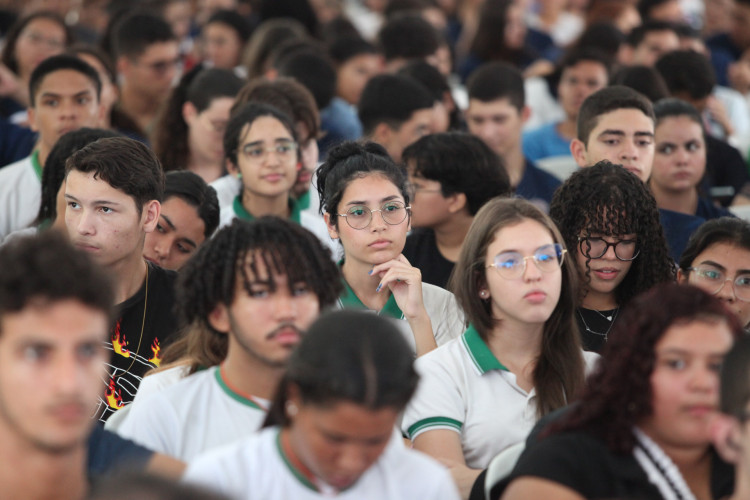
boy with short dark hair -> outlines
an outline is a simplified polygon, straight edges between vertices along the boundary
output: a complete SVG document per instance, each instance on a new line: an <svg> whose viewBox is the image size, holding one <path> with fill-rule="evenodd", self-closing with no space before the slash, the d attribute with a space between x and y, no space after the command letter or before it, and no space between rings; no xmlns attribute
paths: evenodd
<svg viewBox="0 0 750 500"><path fill-rule="evenodd" d="M537 167L524 156L522 144L522 127L529 117L529 109L525 104L525 94L523 77L515 67L505 63L489 63L482 66L472 73L467 82L467 89L469 96L469 105L466 111L466 119L469 131L484 141L493 151L504 159L506 170L516 194L524 198L537 202L546 210L555 190L561 183L558 179Z"/></svg>
<svg viewBox="0 0 750 500"><path fill-rule="evenodd" d="M176 327L172 311L175 273L147 263L142 256L146 233L154 231L159 220L160 204L164 190L164 174L154 153L140 142L124 137L99 139L69 157L66 167L65 198L67 202L65 220L71 243L89 253L114 276L118 318L110 333L107 346L111 353L104 393L96 413L97 418L103 420L132 400L142 377L149 370L159 366L161 349Z"/></svg>

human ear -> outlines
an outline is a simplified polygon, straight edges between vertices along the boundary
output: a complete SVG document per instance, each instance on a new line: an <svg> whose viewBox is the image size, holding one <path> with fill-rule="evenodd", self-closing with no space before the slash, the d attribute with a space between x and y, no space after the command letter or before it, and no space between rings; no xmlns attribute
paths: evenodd
<svg viewBox="0 0 750 500"><path fill-rule="evenodd" d="M334 224L330 213L326 212L324 215L324 219L329 235L333 239L339 239L339 234L337 228Z"/></svg>
<svg viewBox="0 0 750 500"><path fill-rule="evenodd" d="M143 224L144 232L148 233L154 231L158 222L159 218L161 205L159 201L155 200L151 200L143 206Z"/></svg>
<svg viewBox="0 0 750 500"><path fill-rule="evenodd" d="M585 144L579 139L576 138L571 141L570 150L572 155L579 167L583 168L588 166L588 164Z"/></svg>
<svg viewBox="0 0 750 500"><path fill-rule="evenodd" d="M466 208L467 208L467 198L465 193L455 193L447 198L449 201L448 209L450 213L457 213Z"/></svg>
<svg viewBox="0 0 750 500"><path fill-rule="evenodd" d="M228 333L230 330L230 323L228 309L226 305L220 303L210 312L207 319L210 326L215 330L222 333Z"/></svg>
<svg viewBox="0 0 750 500"><path fill-rule="evenodd" d="M681 284L687 283L689 276L689 274L684 272L681 268L678 268L677 273L677 282Z"/></svg>
<svg viewBox="0 0 750 500"><path fill-rule="evenodd" d="M188 101L183 104L182 111L182 116L185 122L189 124L198 116L198 111L194 104Z"/></svg>

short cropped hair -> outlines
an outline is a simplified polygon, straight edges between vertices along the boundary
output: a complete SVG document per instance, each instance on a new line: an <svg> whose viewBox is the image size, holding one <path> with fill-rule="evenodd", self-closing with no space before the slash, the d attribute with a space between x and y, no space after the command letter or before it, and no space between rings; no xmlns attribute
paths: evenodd
<svg viewBox="0 0 750 500"><path fill-rule="evenodd" d="M482 65L469 76L466 86L470 99L476 99L484 103L507 98L512 105L520 111L525 105L525 93L523 76L517 68L507 63L499 62L493 62Z"/></svg>
<svg viewBox="0 0 750 500"><path fill-rule="evenodd" d="M646 97L631 88L619 85L606 87L592 94L584 100L579 112L577 124L577 138L587 146L590 133L596 126L601 115L620 109L635 109L639 110L653 121L655 120L652 103Z"/></svg>
<svg viewBox="0 0 750 500"><path fill-rule="evenodd" d="M135 13L125 17L119 21L114 29L113 40L114 53L116 58L123 56L133 59L143 54L152 44L176 41L176 38L169 24L162 18L147 13Z"/></svg>
<svg viewBox="0 0 750 500"><path fill-rule="evenodd" d="M606 53L594 47L582 46L584 47L573 47L566 53L558 65L561 72L568 68L573 67L582 62L593 62L603 66L609 78L612 67L612 58Z"/></svg>
<svg viewBox="0 0 750 500"><path fill-rule="evenodd" d="M636 27L626 36L625 43L633 48L638 47L649 33L665 31L671 31L677 34L677 32L674 24L666 21L649 20Z"/></svg>
<svg viewBox="0 0 750 500"><path fill-rule="evenodd" d="M310 48L303 48L295 51L276 61L275 66L280 76L291 77L303 84L313 94L318 109L323 109L327 107L335 95L337 76L334 64L325 53L319 53Z"/></svg>
<svg viewBox="0 0 750 500"><path fill-rule="evenodd" d="M29 84L29 97L31 107L35 107L35 102L36 94L44 78L50 74L58 71L67 70L75 71L83 75L94 85L97 102L100 98L102 84L97 71L90 65L76 56L62 54L60 55L52 56L44 60L35 68L30 77Z"/></svg>
<svg viewBox="0 0 750 500"><path fill-rule="evenodd" d="M390 61L398 58L409 59L422 59L434 54L440 46L440 36L436 29L427 21L419 15L411 14L402 14L387 20L378 34L378 40L386 61Z"/></svg>
<svg viewBox="0 0 750 500"><path fill-rule="evenodd" d="M178 198L195 208L200 218L204 223L204 237L209 239L219 224L220 218L219 203L215 189L207 184L201 177L190 171L183 170L166 173L164 200L174 197Z"/></svg>
<svg viewBox="0 0 750 500"><path fill-rule="evenodd" d="M433 107L433 99L428 90L420 84L412 79L404 76L388 74L382 74L371 78L366 85L362 93L359 104L359 116L365 135L371 135L378 124L384 122L394 129L400 128L403 123L409 120L413 113L419 110Z"/></svg>
<svg viewBox="0 0 750 500"><path fill-rule="evenodd" d="M18 238L0 247L0 329L2 333L3 319L6 315L20 312L29 306L44 305L67 300L75 300L91 308L104 313L111 319L114 305L114 291L110 277L87 255L73 248L62 235L55 231L46 231L34 236Z"/></svg>
<svg viewBox="0 0 750 500"><path fill-rule="evenodd" d="M442 195L447 197L457 193L465 193L469 214L474 216L487 201L498 196L508 196L511 192L511 184L502 158L495 153L479 138L471 134L452 132L427 135L407 147L403 152L402 159L414 176L440 182Z"/></svg>
<svg viewBox="0 0 750 500"><path fill-rule="evenodd" d="M671 94L685 93L693 99L703 99L711 94L717 82L713 67L707 56L691 50L677 50L665 54L657 60L655 67L663 78Z"/></svg>
<svg viewBox="0 0 750 500"><path fill-rule="evenodd" d="M96 178L104 181L114 188L121 191L133 199L140 215L146 203L152 200L162 201L165 185L165 176L159 160L150 148L136 140L125 137L114 137L97 140L73 154L66 162L66 177L72 171L77 171L83 173L93 173Z"/></svg>

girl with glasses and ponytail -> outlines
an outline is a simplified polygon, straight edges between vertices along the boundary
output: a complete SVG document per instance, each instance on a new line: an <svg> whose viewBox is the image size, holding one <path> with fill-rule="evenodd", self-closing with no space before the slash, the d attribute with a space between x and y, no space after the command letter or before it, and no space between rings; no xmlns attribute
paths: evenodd
<svg viewBox="0 0 750 500"><path fill-rule="evenodd" d="M674 281L674 263L670 257L654 197L639 179L620 165L615 165L605 160L576 172L556 191L550 206L550 215L560 229L581 283L575 315L585 350L601 352L619 316L620 308L636 295L659 283Z"/></svg>
<svg viewBox="0 0 750 500"><path fill-rule="evenodd" d="M416 367L423 380L404 414L402 429L412 440L415 448L451 465L461 493L466 497L477 476L498 453L523 441L537 419L571 402L583 386L586 367L593 365L598 355L583 352L574 319L576 292L576 274L561 235L548 216L526 200L495 198L486 203L474 218L449 285L471 324L462 336L417 360Z"/></svg>
<svg viewBox="0 0 750 500"><path fill-rule="evenodd" d="M344 292L338 301L339 307L376 311L379 315L395 318L417 357L460 335L464 328L463 317L452 294L436 286L422 283L420 270L411 265L402 254L411 220L406 172L392 161L383 147L371 142L362 144L347 142L331 150L325 163L319 168L317 185L321 206L330 237L340 241L344 253L340 265L345 285Z"/></svg>

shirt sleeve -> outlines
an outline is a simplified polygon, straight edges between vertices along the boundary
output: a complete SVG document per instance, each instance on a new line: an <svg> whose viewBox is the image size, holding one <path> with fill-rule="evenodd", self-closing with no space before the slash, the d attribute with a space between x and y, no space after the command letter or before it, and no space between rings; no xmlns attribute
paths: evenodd
<svg viewBox="0 0 750 500"><path fill-rule="evenodd" d="M132 402L128 415L117 430L119 435L151 449L175 457L180 458L178 447L178 431L180 427L180 420L171 404L159 394L155 394L136 404Z"/></svg>
<svg viewBox="0 0 750 500"><path fill-rule="evenodd" d="M466 407L463 391L458 382L458 376L452 363L446 363L447 345L417 359L415 366L420 376L419 384L415 395L406 408L402 422L402 429L412 440L426 430L443 429L451 430L460 434L465 419Z"/></svg>

